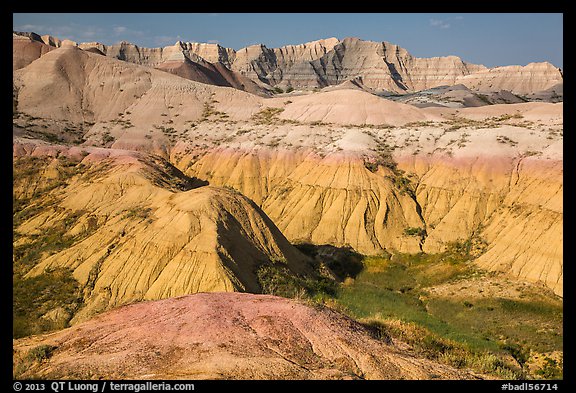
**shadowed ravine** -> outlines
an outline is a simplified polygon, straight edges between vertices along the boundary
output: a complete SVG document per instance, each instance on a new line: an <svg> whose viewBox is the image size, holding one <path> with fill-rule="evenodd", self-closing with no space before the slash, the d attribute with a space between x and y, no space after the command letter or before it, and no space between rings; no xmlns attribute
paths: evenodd
<svg viewBox="0 0 576 393"><path fill-rule="evenodd" d="M271 49L259 44L237 51L216 45L180 42L164 48L140 48L132 44L79 44L47 36L19 33L13 35L13 212L14 374L16 378L211 379L554 379L562 376L563 216L563 121L562 74L548 63L490 68L463 62L459 57L417 58L395 44L335 38Z"/></svg>

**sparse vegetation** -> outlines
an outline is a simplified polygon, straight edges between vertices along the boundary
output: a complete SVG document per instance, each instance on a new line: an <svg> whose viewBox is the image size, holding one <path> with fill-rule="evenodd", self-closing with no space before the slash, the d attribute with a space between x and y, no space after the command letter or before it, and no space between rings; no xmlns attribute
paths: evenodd
<svg viewBox="0 0 576 393"><path fill-rule="evenodd" d="M258 125L263 125L261 124L268 125L273 124L279 121L278 115L284 111L284 108L279 108L269 107L263 109L254 115L252 116L252 120Z"/></svg>
<svg viewBox="0 0 576 393"><path fill-rule="evenodd" d="M330 274L336 277L340 281L344 281L348 278L354 278L360 273L363 268L362 260L363 256L354 251L351 247L337 247L330 245L315 245L308 243L301 243L295 245L300 251L312 258L321 270L324 266L329 270Z"/></svg>
<svg viewBox="0 0 576 393"><path fill-rule="evenodd" d="M345 124L341 126L348 129L352 128L369 129L374 129L383 130L396 128L394 126L387 124L381 123L383 124L367 124L363 123L365 124Z"/></svg>
<svg viewBox="0 0 576 393"><path fill-rule="evenodd" d="M203 110L201 118L198 122L214 121L218 122L219 121L225 121L230 116L224 112L218 111L216 110L215 105L219 101L216 101L213 97L214 94L212 94L211 98L203 104Z"/></svg>
<svg viewBox="0 0 576 393"><path fill-rule="evenodd" d="M83 302L80 292L79 283L72 277L72 273L64 268L45 272L30 278L25 278L17 273L13 278L13 337L17 338L59 329L67 327L70 319L81 306ZM60 318L47 318L42 316L53 310L60 310Z"/></svg>
<svg viewBox="0 0 576 393"><path fill-rule="evenodd" d="M115 137L110 134L111 133L107 131L102 134L102 145L105 146L114 142L115 141Z"/></svg>
<svg viewBox="0 0 576 393"><path fill-rule="evenodd" d="M147 220L149 221L152 210L151 208L131 208L133 209L126 210L126 212L123 216L122 218L125 219Z"/></svg>
<svg viewBox="0 0 576 393"><path fill-rule="evenodd" d="M522 379L530 375L526 365L532 350L542 353L562 349L562 301L533 297L524 301L495 298L456 299L430 294L429 289L447 283L454 283L485 274L467 262L473 258L475 241L453 243L443 254L396 254L391 257L367 257L363 259L364 268L354 280L345 282L339 289L335 302L337 308L377 330L384 339L395 338L405 341L419 355L460 368L469 368L478 372L490 374L503 379ZM557 375L559 368L554 368L554 362L550 362L546 371L540 371L537 377ZM542 335L543 326L555 331Z"/></svg>
<svg viewBox="0 0 576 393"><path fill-rule="evenodd" d="M542 368L540 368L534 373L539 377L546 379L563 379L563 371L562 364L554 359L545 356L545 362Z"/></svg>
<svg viewBox="0 0 576 393"><path fill-rule="evenodd" d="M493 105L493 104L492 100L491 102L487 95L476 93L475 96L487 105Z"/></svg>
<svg viewBox="0 0 576 393"><path fill-rule="evenodd" d="M377 172L379 165L378 163L369 161L364 161L364 167L373 173Z"/></svg>
<svg viewBox="0 0 576 393"><path fill-rule="evenodd" d="M445 130L449 132L457 130L461 128L470 127L474 127L478 128L484 125L482 122L461 117L454 116L451 120L446 123L450 126Z"/></svg>
<svg viewBox="0 0 576 393"><path fill-rule="evenodd" d="M513 140L506 136L502 135L498 135L496 138L496 139L499 143L508 144L512 146L516 146L518 143L518 142Z"/></svg>
<svg viewBox="0 0 576 393"><path fill-rule="evenodd" d="M32 361L41 362L50 358L54 352L57 348L56 346L48 345L40 345L29 350L26 356L28 360Z"/></svg>
<svg viewBox="0 0 576 393"><path fill-rule="evenodd" d="M44 256L54 254L69 247L92 233L95 229L95 225L88 225L87 229L81 234L74 236L68 235L67 232L84 212L79 211L69 213L66 217L53 227L43 228L42 234L29 236L27 242L15 246L13 250L14 270L15 274L24 274L36 265Z"/></svg>
<svg viewBox="0 0 576 393"><path fill-rule="evenodd" d="M395 174L400 173L396 166L396 162L393 160L391 152L392 148L384 143L378 143L376 150L376 155L364 157L364 167L373 173L377 172L378 168L381 166L389 169Z"/></svg>
<svg viewBox="0 0 576 393"><path fill-rule="evenodd" d="M385 176L391 181L395 188L399 191L400 195L406 194L410 196L415 200L415 196L411 179L407 176L404 171L399 169L395 166L392 167L392 175Z"/></svg>
<svg viewBox="0 0 576 393"><path fill-rule="evenodd" d="M408 128L427 127L434 126L434 122L432 121L418 121L414 122L411 122L407 123L402 126L404 128Z"/></svg>
<svg viewBox="0 0 576 393"><path fill-rule="evenodd" d="M299 276L289 270L285 261L272 261L271 263L263 264L258 267L256 274L262 293L290 298L307 299L320 299L326 297L333 297L336 293L336 285L334 281L317 273L316 277L305 277Z"/></svg>
<svg viewBox="0 0 576 393"><path fill-rule="evenodd" d="M424 228L416 227L407 227L409 228L405 228L404 233L406 236L425 237L426 235L426 231Z"/></svg>

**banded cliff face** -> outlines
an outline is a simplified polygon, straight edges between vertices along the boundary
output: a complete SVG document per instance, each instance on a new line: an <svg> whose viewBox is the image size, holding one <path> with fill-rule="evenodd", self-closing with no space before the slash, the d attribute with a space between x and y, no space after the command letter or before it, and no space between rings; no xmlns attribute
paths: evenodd
<svg viewBox="0 0 576 393"><path fill-rule="evenodd" d="M562 294L563 237L562 232L562 140L557 135L562 132L562 105L518 104L513 105L496 105L484 114L470 110L460 112L469 125L456 128L451 122L446 125L422 122L419 128L399 126L386 130L340 128L336 125L322 127L316 131L278 128L276 143L286 146L296 140L308 148L250 148L242 139L207 154L194 162L187 159L180 161L181 151L173 150L172 160L189 174L206 179L215 184L230 186L255 199L291 241L348 245L365 254L379 254L382 250L439 253L453 242L471 241L478 253L477 264L490 270L505 271L521 279L543 282L557 293ZM403 176L381 165L374 173L366 163L378 162L379 153L370 149L384 143L396 146L393 156ZM416 237L407 234L406 228L425 228L426 236ZM501 116L508 110L517 111L516 121ZM329 140L322 139L328 128L331 132Z"/></svg>
<svg viewBox="0 0 576 393"><path fill-rule="evenodd" d="M398 158L400 167L417 174L419 180L415 196L422 209L422 216L426 224L427 236L421 247L424 252L435 253L444 250L448 243L470 239L474 248L478 248L478 257L475 261L480 266L489 270L506 272L521 279L543 283L561 296L563 292L563 255L562 160L557 155L562 146L556 145L556 157L545 158L520 154L515 157L494 155L489 157L474 156L470 157L426 159L421 157Z"/></svg>
<svg viewBox="0 0 576 393"><path fill-rule="evenodd" d="M488 91L503 90L507 90L518 94L527 95L544 90L550 89L563 81L563 77L559 69L547 62L540 63L531 63L525 66L507 66L481 70L477 72L459 77L456 82L463 84L471 89Z"/></svg>
<svg viewBox="0 0 576 393"><path fill-rule="evenodd" d="M263 45L254 45L238 50L235 54L232 69L241 73L251 78L260 80L271 85L290 85L294 87L312 87L321 86L318 76L311 63L320 58L333 49L339 41L335 38L330 38L297 45L291 45L270 49Z"/></svg>
<svg viewBox="0 0 576 393"><path fill-rule="evenodd" d="M338 41L335 37L325 40L320 40L300 45L270 49L262 45L255 45L237 51L232 65L233 69L253 79L258 79L272 85L290 86L298 88L307 88L322 87L339 84L345 81L359 78L366 87L376 90L385 90L399 92L420 90L444 84L454 84L456 78L486 68L482 66L465 63L457 57L453 56L437 58L423 59L413 57L404 48L385 42L374 42L351 38Z"/></svg>
<svg viewBox="0 0 576 393"><path fill-rule="evenodd" d="M30 38L30 37L13 34L13 70L17 70L26 66L54 48L54 47Z"/></svg>
<svg viewBox="0 0 576 393"><path fill-rule="evenodd" d="M264 45L254 45L235 51L216 44L177 43L173 46L151 49L138 47L128 43L99 48L107 55L142 65L157 66L168 60L177 53L182 53L185 57L198 56L210 62L218 62L230 69L255 81L260 81L272 86L289 86L306 89L336 85L349 80L360 80L365 87L378 91L407 92L418 91L444 85L453 85L461 83L475 90L484 91L494 91L507 90L517 94L527 94L547 89L563 80L560 71L548 63L532 63L526 66L512 66L491 68L465 62L456 56L425 58L414 57L405 49L391 43L366 41L355 38L347 38L341 41L331 38L298 45L291 45L278 48L268 48Z"/></svg>
<svg viewBox="0 0 576 393"><path fill-rule="evenodd" d="M164 158L188 175L208 181L212 185L232 187L254 201L270 217L289 240L352 246L361 253L441 251L448 243L476 238L487 245L477 262L491 269L505 271L524 279L540 281L562 294L562 104L527 103L456 109L442 108L419 108L387 100L362 91L345 89L284 98L265 99L238 90L193 82L160 71L72 48L55 49L15 73L15 134L37 139L60 123L82 131L83 145L147 151ZM413 236L409 228L424 228L425 236Z"/></svg>
<svg viewBox="0 0 576 393"><path fill-rule="evenodd" d="M556 144L554 155L546 158L526 155L531 153L515 151L492 156L474 155L456 157L432 153L432 157L407 155L395 156L400 169L405 171L414 191L413 195L397 185L395 174L383 168L374 173L366 169L365 158L358 155L333 154L323 158L311 152L285 152L239 151L235 149L221 149L205 155L186 171L214 184L230 186L257 201L290 241L349 246L364 254L380 254L383 250L415 253L420 252L435 253L443 251L451 243L471 240L474 247L478 246L480 251L477 263L488 270L502 271L533 282L542 282L561 295L563 279L562 192L562 173L561 144ZM407 235L406 228L421 228L427 230L424 238ZM441 144L425 149L429 152L445 149ZM486 136L469 138L473 144Z"/></svg>
<svg viewBox="0 0 576 393"><path fill-rule="evenodd" d="M217 44L211 44L184 42L179 41L174 45L161 48L145 48L126 42L108 46L100 43L80 43L79 48L86 50L97 49L106 56L136 64L159 69L193 81L220 86L233 87L237 89L260 95L268 95L267 90L247 77L230 69L230 62L234 55L234 50L224 48Z"/></svg>
<svg viewBox="0 0 576 393"><path fill-rule="evenodd" d="M532 63L525 66L511 66L490 68L465 62L456 56L425 58L414 57L405 49L391 43L366 41L355 38L346 38L340 41L334 37L296 45L289 45L278 48L269 48L262 44L249 46L238 50L223 47L218 44L184 42L178 41L175 45L158 48L145 48L124 41L114 45L106 45L95 42L76 45L83 50L96 49L107 56L145 66L159 68L196 81L232 87L266 96L266 87L276 86L308 89L337 85L354 79L370 90L402 93L419 91L439 86L461 84L478 91L498 91L505 90L525 96L548 89L563 81L562 72L549 63ZM25 37L36 43L29 48L25 59L14 63L14 69L21 68L42 55L48 48L34 48L40 43L50 48L77 44L70 41L62 41L50 36L39 36L33 33L15 33L13 37ZM201 69L194 71L182 71L190 68ZM22 47L23 41L17 44Z"/></svg>
<svg viewBox="0 0 576 393"><path fill-rule="evenodd" d="M23 200L34 194L33 205L43 207L39 212L19 222L14 231L19 234L17 245L25 245L39 235L54 232L60 223L67 222L62 237L71 242L70 246L43 258L27 273L27 277L37 276L46 270L62 268L70 270L82 289L85 305L74 317L73 322L78 322L104 310L135 301L162 299L200 292L240 291L261 292L256 272L259 265L278 261L296 274L306 274L311 272L307 258L291 245L268 217L249 199L233 190L209 186L194 179L189 179L165 161L150 155L119 150L92 148L84 150L17 140L14 145L15 175L14 194L16 199ZM74 169L74 175L63 178L64 167Z"/></svg>
<svg viewBox="0 0 576 393"><path fill-rule="evenodd" d="M208 179L213 184L229 186L254 199L271 218L290 241L299 243L328 244L339 246L350 246L363 254L377 254L386 249L408 252L420 252L419 239L402 234L406 227L420 227L424 225L418 213L415 201L408 194L401 194L385 176L385 172L375 174L367 170L361 157L357 154L335 154L323 158L309 150L298 151L240 150L230 148L211 152L187 169L187 173Z"/></svg>
<svg viewBox="0 0 576 393"><path fill-rule="evenodd" d="M39 35L34 33L24 32L13 32L13 70L17 70L26 66L43 55L56 48L59 48L63 46L77 46L75 42L68 40L61 40L55 37L48 35Z"/></svg>
<svg viewBox="0 0 576 393"><path fill-rule="evenodd" d="M346 38L323 57L313 62L314 68L326 85L334 85L350 79L360 78L365 86L377 90L385 90L399 92L421 90L440 85L453 84L456 78L486 67L464 63L460 58L454 56L424 59L412 57L404 48L385 42L377 42L365 41L354 38Z"/></svg>
<svg viewBox="0 0 576 393"><path fill-rule="evenodd" d="M224 48L217 44L185 42L178 41L177 43L171 46L152 48L140 47L137 45L124 41L113 45L107 45L96 42L84 43L79 44L79 49L86 49L95 47L107 56L137 64L152 67L156 67L166 61L180 54L188 58L200 57L206 61L213 63L220 62L228 66L230 62L229 58L234 52L230 49Z"/></svg>

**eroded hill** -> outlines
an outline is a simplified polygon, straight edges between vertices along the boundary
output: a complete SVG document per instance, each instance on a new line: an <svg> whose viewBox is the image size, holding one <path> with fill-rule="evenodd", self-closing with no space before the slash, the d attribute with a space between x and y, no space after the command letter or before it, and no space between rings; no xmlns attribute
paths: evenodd
<svg viewBox="0 0 576 393"><path fill-rule="evenodd" d="M385 252L439 252L454 241L469 245L481 266L525 279L542 282L562 295L562 118L563 104L531 103L492 105L475 108L420 108L391 101L360 90L346 89L266 99L233 89L207 85L71 47L56 48L14 74L15 135L87 146L146 151L168 160L185 174L219 186L230 186L256 202L290 241L349 246L366 255Z"/></svg>
<svg viewBox="0 0 576 393"><path fill-rule="evenodd" d="M292 246L260 208L247 198L232 189L210 186L205 182L189 178L165 161L150 155L125 151L93 148L82 149L53 146L21 141L15 144L14 192L15 208L15 271L25 280L63 269L67 270L78 283L82 306L73 310L49 309L45 314L67 312L74 323L118 305L144 300L168 298L196 292L231 291L262 292L262 287L257 271L262 265L280 265L296 276L313 276L314 270L309 259Z"/></svg>
<svg viewBox="0 0 576 393"><path fill-rule="evenodd" d="M17 340L14 347L15 357L14 372L17 378L85 379L374 379L481 379L476 374L415 357L399 344L391 342L386 337L376 338L375 332L348 318L327 308L315 308L293 300L272 296L234 293L203 293L187 296L125 306L68 329L49 335Z"/></svg>
<svg viewBox="0 0 576 393"><path fill-rule="evenodd" d="M179 41L172 46L157 48L144 48L125 41L112 45L106 45L96 42L76 44L70 41L30 33L14 32L14 41L18 49L14 51L13 69L21 68L53 48L73 45L82 49L135 64L162 69L191 80L223 86L227 86L261 95L269 95L273 88L281 90L294 88L308 90L340 85L352 80L372 92L411 93L436 87L462 84L473 90L485 93L504 91L530 98L535 92L543 92L563 82L562 71L547 62L529 64L525 66L511 66L488 68L482 65L468 63L456 56L421 58L413 56L405 49L392 43L367 41L352 37L341 40L333 37L295 45L289 45L278 48L269 48L262 44L253 45L237 50L222 47L218 44L210 44Z"/></svg>

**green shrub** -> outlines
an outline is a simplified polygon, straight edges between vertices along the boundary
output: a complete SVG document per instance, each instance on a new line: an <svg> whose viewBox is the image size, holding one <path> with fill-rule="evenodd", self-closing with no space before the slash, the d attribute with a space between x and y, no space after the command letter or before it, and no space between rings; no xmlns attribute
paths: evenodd
<svg viewBox="0 0 576 393"><path fill-rule="evenodd" d="M530 356L528 351L527 351L518 344L508 343L500 343L500 348L510 353L512 356L518 363L520 367L524 367Z"/></svg>
<svg viewBox="0 0 576 393"><path fill-rule="evenodd" d="M262 293L289 298L322 298L326 296L331 297L336 296L336 285L334 281L317 274L311 277L302 277L297 275L291 271L284 262L271 262L259 266L256 271L256 274Z"/></svg>
<svg viewBox="0 0 576 393"><path fill-rule="evenodd" d="M364 162L364 167L373 173L377 172L379 165L377 162L365 161Z"/></svg>
<svg viewBox="0 0 576 393"><path fill-rule="evenodd" d="M149 218L153 209L149 208L137 207L139 208L134 208L127 210L126 211L125 216L124 214L123 219L130 219L145 220Z"/></svg>
<svg viewBox="0 0 576 393"><path fill-rule="evenodd" d="M53 353L57 348L56 346L48 345L40 345L29 350L26 356L27 360L32 361L41 362L49 359L53 354Z"/></svg>
<svg viewBox="0 0 576 393"><path fill-rule="evenodd" d="M370 319L366 321L360 321L361 325L365 327L371 336L375 338L388 344L392 343L391 337L386 325L380 321L376 319Z"/></svg>
<svg viewBox="0 0 576 393"><path fill-rule="evenodd" d="M17 275L13 277L13 337L18 338L30 335L67 327L68 321L52 321L41 317L49 311L60 307L71 315L78 310L82 303L79 284L73 277L71 271L64 269L58 269L53 271L48 271L37 276L29 278L23 278Z"/></svg>
<svg viewBox="0 0 576 393"><path fill-rule="evenodd" d="M277 117L280 113L284 111L284 108L279 108L269 107L263 109L257 113L252 116L252 120L257 124L265 124L267 125L275 123L279 120Z"/></svg>
<svg viewBox="0 0 576 393"><path fill-rule="evenodd" d="M536 371L535 374L545 379L563 379L563 373L562 366L555 360L546 356L544 366Z"/></svg>
<svg viewBox="0 0 576 393"><path fill-rule="evenodd" d="M414 227L409 227L404 230L404 234L408 236L412 236L421 237L426 236L426 231L424 228Z"/></svg>

